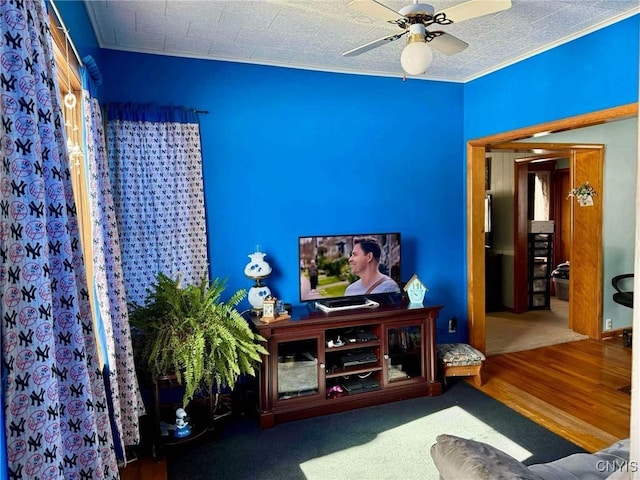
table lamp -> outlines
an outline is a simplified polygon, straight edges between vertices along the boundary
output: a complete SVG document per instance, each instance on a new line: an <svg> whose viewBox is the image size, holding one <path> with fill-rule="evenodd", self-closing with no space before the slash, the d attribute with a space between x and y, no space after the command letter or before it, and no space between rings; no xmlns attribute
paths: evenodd
<svg viewBox="0 0 640 480"><path fill-rule="evenodd" d="M259 314L262 310L264 299L271 296L271 291L267 286L262 284L262 280L268 276L272 270L271 266L264 260L265 253L259 251L259 246L256 246L256 251L248 255L250 259L249 263L245 267L244 272L247 277L253 279L256 283L249 289L248 298L254 312Z"/></svg>

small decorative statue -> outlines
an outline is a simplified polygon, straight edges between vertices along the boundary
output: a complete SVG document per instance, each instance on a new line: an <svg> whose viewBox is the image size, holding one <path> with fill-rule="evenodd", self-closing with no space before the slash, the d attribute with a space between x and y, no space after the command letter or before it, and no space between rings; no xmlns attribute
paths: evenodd
<svg viewBox="0 0 640 480"><path fill-rule="evenodd" d="M187 415L186 411L182 408L178 408L176 411L176 420L174 434L175 438L183 438L189 436L191 433L191 428L186 420L187 419Z"/></svg>

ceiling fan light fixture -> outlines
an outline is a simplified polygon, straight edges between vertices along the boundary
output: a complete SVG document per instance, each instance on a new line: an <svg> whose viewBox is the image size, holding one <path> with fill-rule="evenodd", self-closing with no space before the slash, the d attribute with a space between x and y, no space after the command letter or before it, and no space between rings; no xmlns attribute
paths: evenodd
<svg viewBox="0 0 640 480"><path fill-rule="evenodd" d="M405 72L410 75L417 75L424 74L432 61L433 57L433 52L426 42L425 35L425 28L423 24L411 24L409 37L406 45L401 54L401 65Z"/></svg>
<svg viewBox="0 0 640 480"><path fill-rule="evenodd" d="M401 56L401 65L405 72L410 75L420 75L425 73L433 58L433 54L431 49L425 42L415 42L407 45L403 50Z"/></svg>

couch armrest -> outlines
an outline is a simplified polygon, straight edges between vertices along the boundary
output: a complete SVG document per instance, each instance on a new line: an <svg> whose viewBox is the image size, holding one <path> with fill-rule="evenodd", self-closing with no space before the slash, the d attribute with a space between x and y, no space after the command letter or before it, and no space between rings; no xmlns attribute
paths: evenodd
<svg viewBox="0 0 640 480"><path fill-rule="evenodd" d="M519 480L540 480L539 476L529 470L524 464L502 451L490 445L480 442L451 435L443 434L436 438L436 444L432 445L430 453L442 480Z"/></svg>
<svg viewBox="0 0 640 480"><path fill-rule="evenodd" d="M622 471L628 468L629 450L629 439L619 441L604 449L593 454L581 453L570 455L548 463L531 465L530 470L546 480L612 480Z"/></svg>

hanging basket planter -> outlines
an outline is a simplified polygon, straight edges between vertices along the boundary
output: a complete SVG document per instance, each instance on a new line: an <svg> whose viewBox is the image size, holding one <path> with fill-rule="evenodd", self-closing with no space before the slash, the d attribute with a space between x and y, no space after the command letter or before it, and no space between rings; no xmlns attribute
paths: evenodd
<svg viewBox="0 0 640 480"><path fill-rule="evenodd" d="M597 193L589 183L588 180L581 185L575 188L571 189L567 197L568 198L572 197L576 197L580 206L591 206L594 204L593 197L597 196Z"/></svg>

